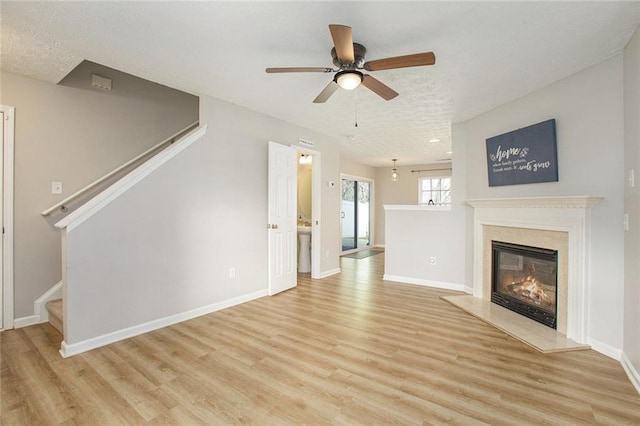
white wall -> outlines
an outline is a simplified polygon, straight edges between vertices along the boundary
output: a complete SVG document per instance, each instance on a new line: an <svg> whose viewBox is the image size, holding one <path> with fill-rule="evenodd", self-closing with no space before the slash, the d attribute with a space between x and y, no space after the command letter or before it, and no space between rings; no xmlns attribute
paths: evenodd
<svg viewBox="0 0 640 426"><path fill-rule="evenodd" d="M362 164L344 158L340 158L340 173L349 175L354 176L367 178L373 180L375 179L376 168Z"/></svg>
<svg viewBox="0 0 640 426"><path fill-rule="evenodd" d="M339 233L339 187L329 188L327 181L339 182L339 156L336 141L324 136L216 99L202 97L200 122L209 126L205 136L98 213L67 234L67 250L69 261L68 288L75 288L75 292L67 298L67 320L65 342L72 346L106 334L196 309L266 293L268 272L267 211L267 147L270 140L284 144L297 143L299 138L314 141L316 149L322 153L322 256L321 271L326 272L337 270L340 246ZM230 267L236 268L236 279L229 279Z"/></svg>
<svg viewBox="0 0 640 426"><path fill-rule="evenodd" d="M182 92L95 64L82 63L64 83L69 85L57 85L6 72L0 74L2 89L0 103L16 107L15 150L15 247L14 313L16 318L28 317L34 313L33 301L61 280L61 252L60 231L52 225L63 216L57 212L47 220L39 213L198 119L198 97ZM113 79L113 90L109 92L91 88L90 77L92 71ZM51 195L51 181L63 181L64 195Z"/></svg>
<svg viewBox="0 0 640 426"><path fill-rule="evenodd" d="M465 286L465 276L466 272L464 267L465 239L464 219L465 207L462 202L458 202L451 209L442 211L406 209L386 209L386 214L385 279L403 282L471 292L471 286ZM434 258L435 263L430 263L430 258Z"/></svg>
<svg viewBox="0 0 640 426"><path fill-rule="evenodd" d="M624 182L624 209L629 215L630 226L629 231L624 233L625 260L624 321L624 345L623 350L625 355L635 368L636 372L640 372L640 222L640 93L640 30L637 30L634 36L624 51L624 130L625 134L624 155L624 169L627 174L632 168L635 173L635 188L630 188L627 182Z"/></svg>
<svg viewBox="0 0 640 426"><path fill-rule="evenodd" d="M454 135L461 137L454 141L454 153L464 152L466 164L465 192L468 199L569 195L589 195L605 198L592 209L592 239L589 249L591 257L589 307L589 329L590 343L609 353L619 352L622 347L623 331L624 264L622 219L623 213L623 109L622 56L618 56L569 77L522 98L509 103L454 127ZM545 120L555 117L557 124L559 182L488 188L485 142L487 138Z"/></svg>
<svg viewBox="0 0 640 426"><path fill-rule="evenodd" d="M417 205L418 201L418 180L422 177L430 177L451 176L451 163L439 163L437 164L411 165L407 166L397 166L399 178L396 182L391 180L392 165L375 169L376 191L376 202L375 213L377 218L375 227L376 243L386 245L386 227L385 222L386 218L383 206L387 204L402 205ZM427 172L413 173L410 170L425 170L427 169L448 169Z"/></svg>

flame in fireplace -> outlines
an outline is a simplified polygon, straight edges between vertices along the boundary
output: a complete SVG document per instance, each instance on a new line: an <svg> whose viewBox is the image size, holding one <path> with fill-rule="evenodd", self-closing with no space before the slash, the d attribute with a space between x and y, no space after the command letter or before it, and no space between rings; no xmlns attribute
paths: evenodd
<svg viewBox="0 0 640 426"><path fill-rule="evenodd" d="M546 305L556 303L545 291L542 285L538 282L536 278L532 276L528 276L520 282L514 282L508 286L509 290L516 294L522 298L528 299L533 303L537 305Z"/></svg>

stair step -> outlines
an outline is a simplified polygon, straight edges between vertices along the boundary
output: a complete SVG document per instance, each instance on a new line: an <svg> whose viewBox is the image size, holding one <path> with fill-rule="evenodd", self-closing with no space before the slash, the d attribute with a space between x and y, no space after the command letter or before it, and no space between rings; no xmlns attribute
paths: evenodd
<svg viewBox="0 0 640 426"><path fill-rule="evenodd" d="M61 333L63 333L63 306L62 299L56 299L54 300L48 301L45 305L49 313L49 322Z"/></svg>

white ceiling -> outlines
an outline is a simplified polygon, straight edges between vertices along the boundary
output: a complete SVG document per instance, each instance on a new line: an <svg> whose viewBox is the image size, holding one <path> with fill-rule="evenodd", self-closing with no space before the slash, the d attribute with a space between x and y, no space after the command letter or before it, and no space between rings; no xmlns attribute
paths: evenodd
<svg viewBox="0 0 640 426"><path fill-rule="evenodd" d="M640 23L640 1L629 2L237 2L1 2L1 69L56 83L85 59L198 95L210 95L337 138L344 156L371 166L389 166L392 158L398 158L398 165L423 164L450 157L450 125L520 97L619 53ZM428 51L436 52L435 66L371 72L374 76L401 94L388 102L362 87L352 92L339 91L323 105L311 102L332 78L332 74L265 74L264 67L314 66L333 67L329 51L333 47L327 24L342 24L352 26L354 41L366 45L368 60ZM357 109L358 127L354 126ZM428 142L437 137L441 142Z"/></svg>

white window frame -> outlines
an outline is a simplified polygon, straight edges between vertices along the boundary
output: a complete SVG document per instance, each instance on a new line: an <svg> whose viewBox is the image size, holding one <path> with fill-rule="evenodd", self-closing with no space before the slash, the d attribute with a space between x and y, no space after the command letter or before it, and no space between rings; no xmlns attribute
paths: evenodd
<svg viewBox="0 0 640 426"><path fill-rule="evenodd" d="M423 192L422 187L422 183L424 180L445 179L449 179L449 184L450 188L449 191L451 194L452 186L452 176L426 176L418 178L418 205L424 206L428 206L430 204L421 202ZM451 196L450 194L450 202L445 204L435 204L435 206L450 207L452 203Z"/></svg>

